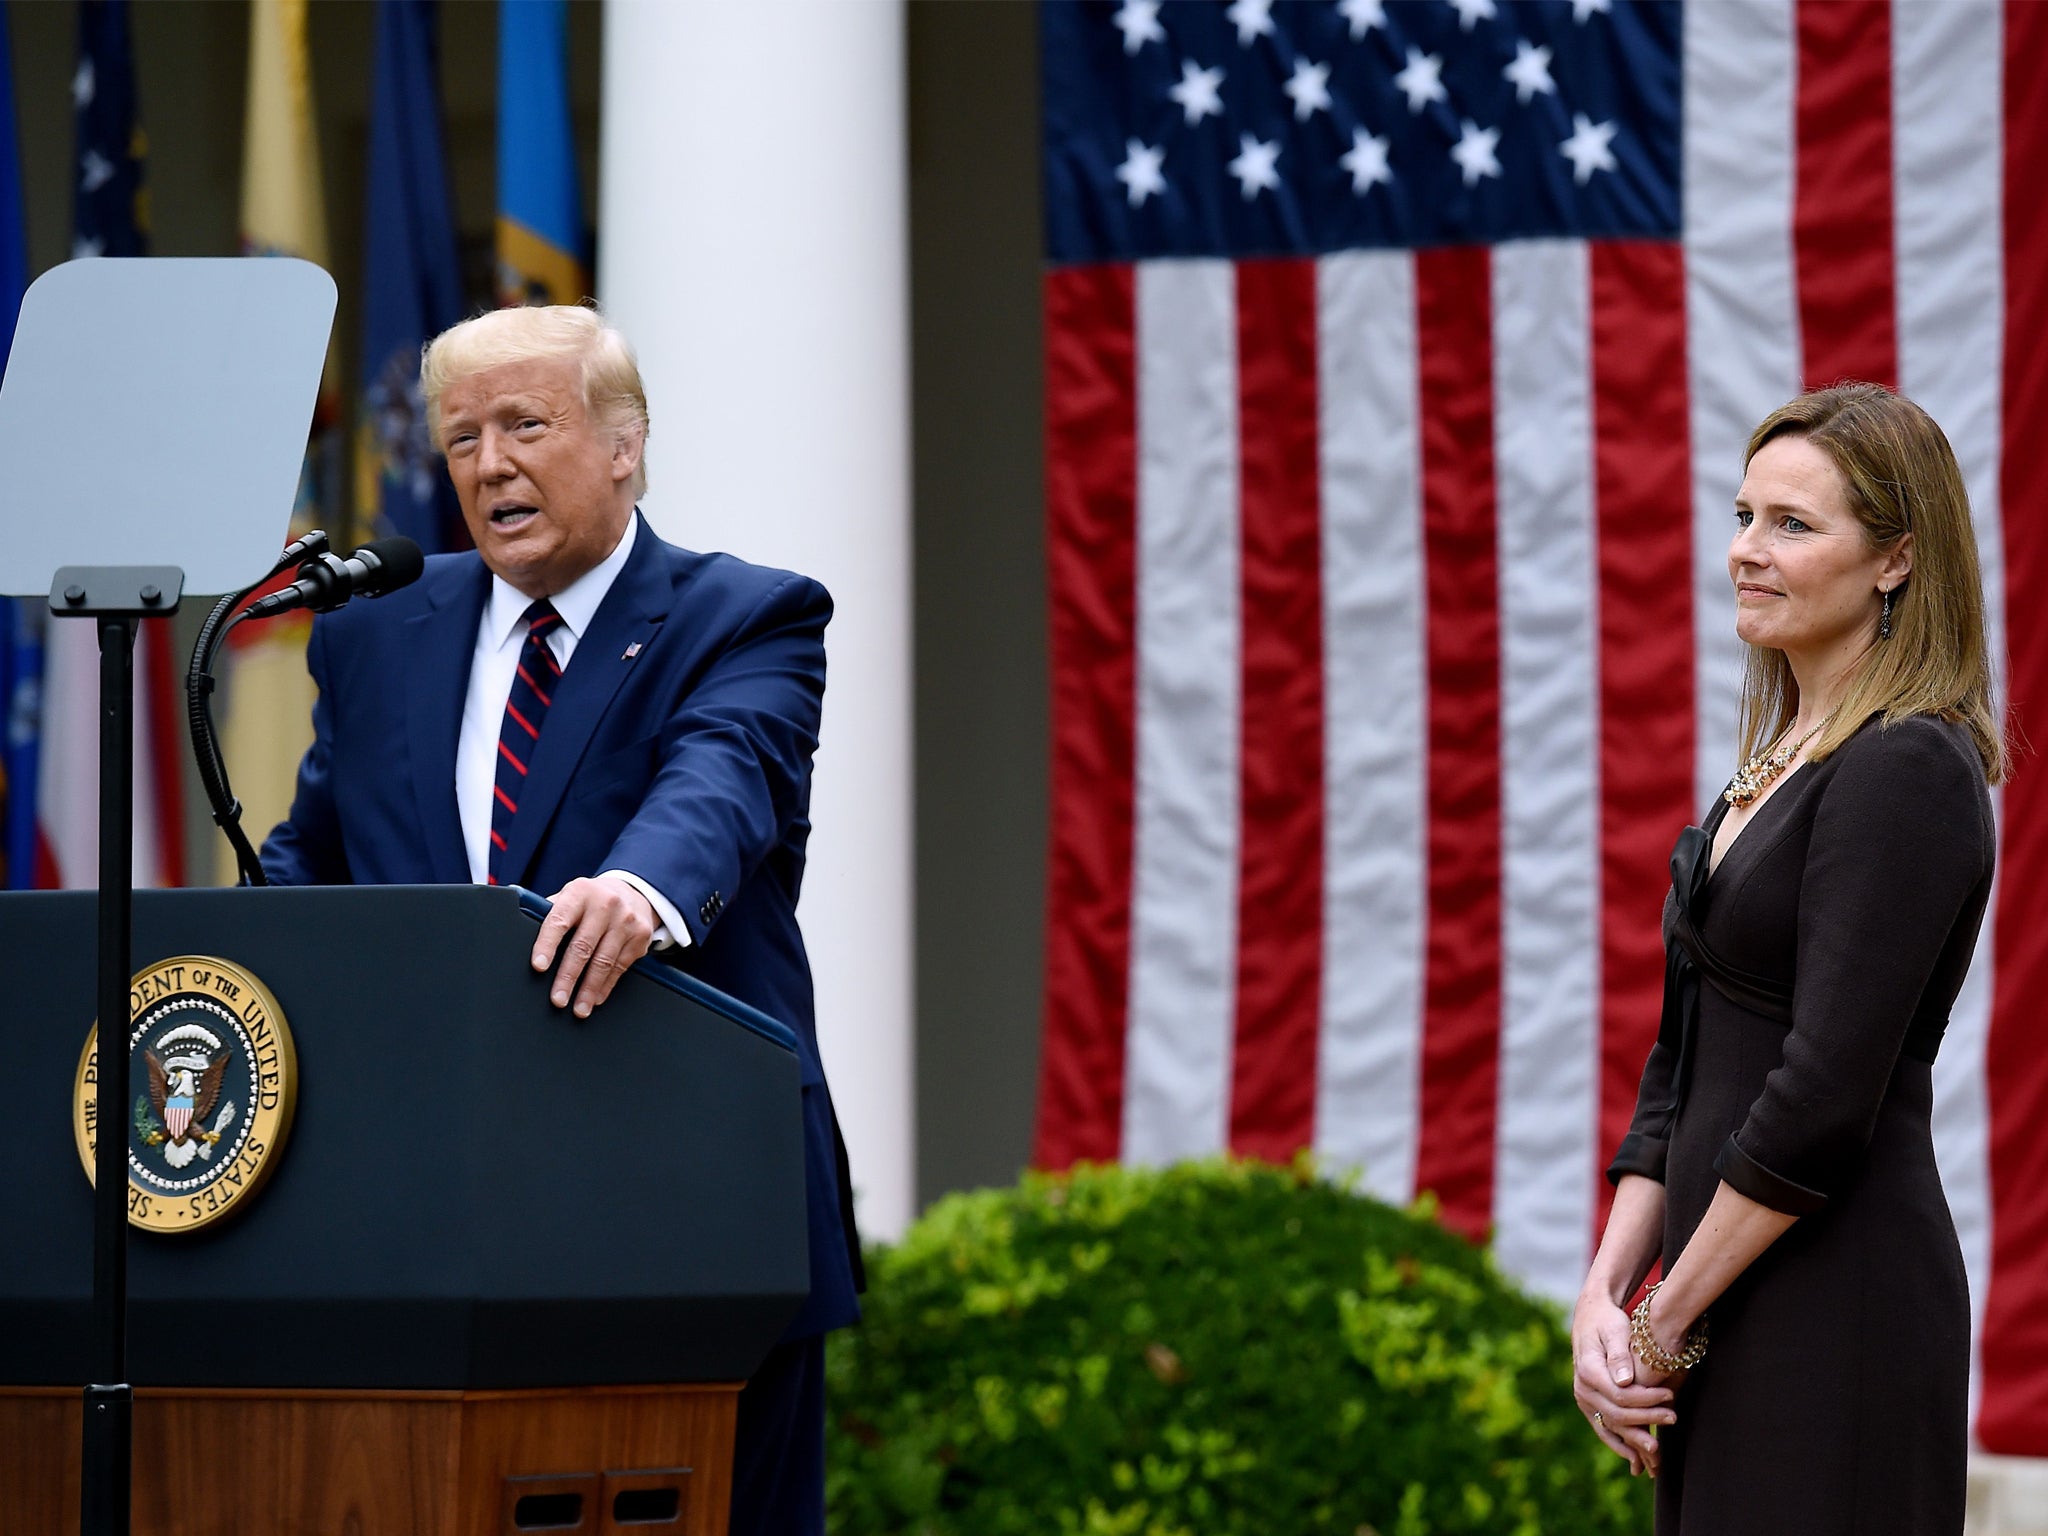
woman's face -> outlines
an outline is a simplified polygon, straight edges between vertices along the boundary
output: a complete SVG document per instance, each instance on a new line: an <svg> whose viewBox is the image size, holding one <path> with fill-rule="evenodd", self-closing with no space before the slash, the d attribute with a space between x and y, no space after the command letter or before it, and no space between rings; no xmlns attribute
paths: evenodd
<svg viewBox="0 0 2048 1536"><path fill-rule="evenodd" d="M1737 634L1747 643L1782 650L1792 657L1822 655L1851 643L1866 644L1875 638L1880 612L1880 588L1895 588L1910 572L1911 536L1890 553L1873 550L1848 504L1846 483L1830 457L1802 436L1780 436L1755 453L1736 499L1737 530L1727 558L1737 600Z"/></svg>

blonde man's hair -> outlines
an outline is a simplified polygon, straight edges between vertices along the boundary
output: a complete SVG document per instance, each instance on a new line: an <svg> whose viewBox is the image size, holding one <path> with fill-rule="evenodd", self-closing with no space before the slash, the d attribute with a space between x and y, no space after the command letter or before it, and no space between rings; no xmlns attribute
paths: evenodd
<svg viewBox="0 0 2048 1536"><path fill-rule="evenodd" d="M1913 535L1911 576L1892 595L1891 636L1876 642L1860 663L1841 704L1810 750L1812 761L1824 760L1874 713L1887 725L1922 713L1962 724L1970 733L1991 784L2003 783L2011 765L1992 689L1981 576L1966 487L1950 444L1939 426L1919 405L1877 384L1851 382L1804 394L1773 412L1751 433L1744 465L1769 441L1800 436L1827 455L1842 476L1849 505L1872 551L1889 551ZM1742 694L1741 733L1744 758L1765 750L1795 719L1799 703L1796 681L1783 651L1750 645Z"/></svg>
<svg viewBox="0 0 2048 1536"><path fill-rule="evenodd" d="M638 434L642 450L630 489L636 502L648 487L645 444L650 424L645 392L632 347L595 305L510 307L489 311L455 325L429 342L422 353L421 378L430 436L441 450L440 400L448 383L507 363L542 360L568 360L580 363L584 405L594 425L621 435Z"/></svg>

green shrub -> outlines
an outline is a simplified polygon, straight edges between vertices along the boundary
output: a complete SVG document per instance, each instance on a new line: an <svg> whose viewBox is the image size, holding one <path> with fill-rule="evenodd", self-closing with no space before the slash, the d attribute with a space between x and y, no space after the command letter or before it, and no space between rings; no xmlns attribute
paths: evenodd
<svg viewBox="0 0 2048 1536"><path fill-rule="evenodd" d="M895 1246L872 1253L865 1325L834 1336L829 1359L831 1528L844 1536L1417 1536L1427 1533L1550 1536L1647 1531L1650 1489L1596 1442L1571 1400L1567 1336L1554 1308L1524 1296L1497 1274L1486 1255L1417 1212L1402 1212L1317 1179L1309 1168L1215 1161L1150 1171L1096 1166L942 1200Z"/></svg>

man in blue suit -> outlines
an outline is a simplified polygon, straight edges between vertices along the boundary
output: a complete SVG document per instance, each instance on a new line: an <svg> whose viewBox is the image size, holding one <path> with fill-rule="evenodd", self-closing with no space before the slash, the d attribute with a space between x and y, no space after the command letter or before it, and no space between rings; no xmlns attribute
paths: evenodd
<svg viewBox="0 0 2048 1536"><path fill-rule="evenodd" d="M820 720L829 596L811 579L663 544L639 515L648 415L638 369L627 343L590 308L503 309L454 326L429 347L422 372L430 426L443 453L476 551L430 559L418 583L379 602L350 605L316 622L307 659L320 693L292 810L262 849L273 884L517 883L553 898L529 961L538 972L556 967L551 1000L581 1019L606 999L620 973L650 951L792 1026L800 1039L811 1280L807 1304L740 1398L731 1531L823 1533L823 1333L856 1320L859 1264L844 1156L818 1054L810 973L795 913L806 853L810 774Z"/></svg>

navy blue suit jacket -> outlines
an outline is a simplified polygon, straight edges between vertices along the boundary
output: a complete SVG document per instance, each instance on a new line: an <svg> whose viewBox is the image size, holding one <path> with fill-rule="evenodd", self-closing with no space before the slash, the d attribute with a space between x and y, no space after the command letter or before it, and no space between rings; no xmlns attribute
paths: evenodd
<svg viewBox="0 0 2048 1536"><path fill-rule="evenodd" d="M795 913L805 860L810 780L825 678L823 633L832 609L826 590L806 577L663 544L642 521L630 556L578 642L530 761L508 850L517 883L544 894L608 868L626 869L648 881L683 912L691 943L660 956L792 1027L798 1035L805 1130L811 1294L786 1336L803 1337L854 1321L856 1255L841 1147L817 1048L811 976ZM470 878L454 788L457 745L471 662L491 577L475 552L430 558L419 582L380 601L354 603L315 621L307 659L316 684L315 739L302 761L292 810L262 847L263 870L273 884L465 884Z"/></svg>

